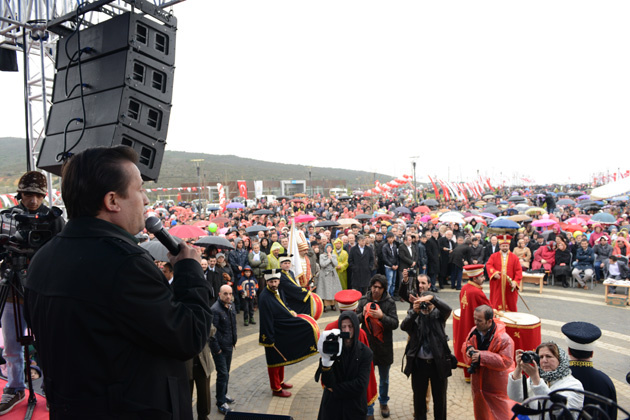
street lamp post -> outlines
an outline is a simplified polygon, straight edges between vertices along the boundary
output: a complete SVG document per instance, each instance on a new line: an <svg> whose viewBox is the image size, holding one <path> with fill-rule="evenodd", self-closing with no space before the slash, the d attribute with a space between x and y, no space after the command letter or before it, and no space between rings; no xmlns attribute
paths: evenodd
<svg viewBox="0 0 630 420"><path fill-rule="evenodd" d="M412 158L411 156L411 161L413 169L413 182L414 196L414 200L415 204L418 204L417 194L417 190L416 171L416 160L419 156L413 156Z"/></svg>
<svg viewBox="0 0 630 420"><path fill-rule="evenodd" d="M198 201L200 208L201 206L200 214L204 215L205 217L205 207L202 202L202 194L201 196L202 188L201 177L200 168L200 164L205 160L203 159L192 159L191 162L195 162L197 171L198 181Z"/></svg>

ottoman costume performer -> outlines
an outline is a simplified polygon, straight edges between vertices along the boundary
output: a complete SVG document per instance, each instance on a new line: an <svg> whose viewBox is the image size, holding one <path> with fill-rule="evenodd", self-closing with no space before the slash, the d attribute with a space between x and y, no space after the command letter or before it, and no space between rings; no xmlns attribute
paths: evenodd
<svg viewBox="0 0 630 420"><path fill-rule="evenodd" d="M309 289L301 286L295 278L294 272L290 270L291 266L291 259L292 255L283 254L279 256L280 267L281 265L279 290L282 294L283 300L290 309L298 313L314 316L314 305L312 301L313 300Z"/></svg>
<svg viewBox="0 0 630 420"><path fill-rule="evenodd" d="M522 267L517 256L509 250L510 241L512 237L509 235L498 235L498 239L500 251L492 254L486 264L486 269L490 282L490 296L491 306L495 309L503 311L517 312L517 305L518 293L522 276Z"/></svg>

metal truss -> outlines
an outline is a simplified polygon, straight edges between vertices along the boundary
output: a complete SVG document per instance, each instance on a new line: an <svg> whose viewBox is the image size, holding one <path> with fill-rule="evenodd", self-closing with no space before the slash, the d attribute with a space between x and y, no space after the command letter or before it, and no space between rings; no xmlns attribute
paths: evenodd
<svg viewBox="0 0 630 420"><path fill-rule="evenodd" d="M46 130L48 112L51 106L55 71L56 45L59 38L76 30L77 7L81 7L80 29L95 25L119 14L131 11L148 15L166 24L176 26L176 18L169 13L172 6L185 0L160 1L130 0L100 0L88 1L66 0L0 0L0 47L23 53L24 91L24 98L3 98L4 106L18 106L23 103L25 107L27 147L27 170L34 170ZM52 205L57 205L57 197L53 195L51 174L47 173L49 193Z"/></svg>

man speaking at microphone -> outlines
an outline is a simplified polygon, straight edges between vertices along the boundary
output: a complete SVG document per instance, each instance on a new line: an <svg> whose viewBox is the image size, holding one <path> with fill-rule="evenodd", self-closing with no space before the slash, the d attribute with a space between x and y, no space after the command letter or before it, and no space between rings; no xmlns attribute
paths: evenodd
<svg viewBox="0 0 630 420"><path fill-rule="evenodd" d="M144 209L148 202L137 165L138 155L130 147L120 146L112 148L91 148L73 156L64 164L62 190L69 220L64 230L41 249L31 263L26 285L26 307L41 359L51 419L192 419L190 390L184 362L200 353L207 341L212 321L209 302L209 288L201 270L199 253L183 243L177 255L168 257L174 268L174 282L169 284L148 253L137 245L134 236L144 228Z"/></svg>

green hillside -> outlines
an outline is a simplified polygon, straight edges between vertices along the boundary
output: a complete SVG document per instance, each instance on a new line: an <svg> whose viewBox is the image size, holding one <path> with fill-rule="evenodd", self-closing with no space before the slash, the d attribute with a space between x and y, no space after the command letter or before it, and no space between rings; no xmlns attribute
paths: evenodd
<svg viewBox="0 0 630 420"><path fill-rule="evenodd" d="M158 183L149 182L145 184L148 189L155 185L162 187L177 187L184 183L196 183L198 179L196 165L191 159L205 159L201 164L201 172L208 183L258 179L273 180L309 179L309 166L269 162L240 157L233 155L216 155L200 153L193 153L167 150L164 157ZM19 178L26 170L25 140L14 138L0 138L0 193L14 192ZM391 176L383 174L334 168L311 167L311 175L313 180L333 179L345 180L349 188L365 187L373 184L374 178L382 180L390 180Z"/></svg>

